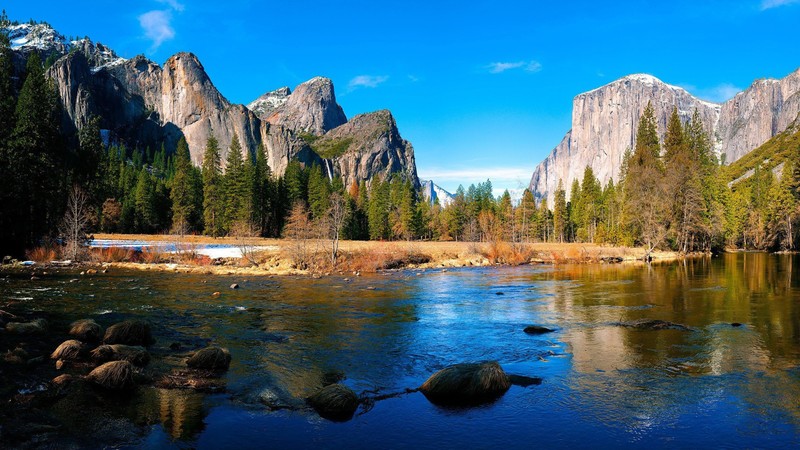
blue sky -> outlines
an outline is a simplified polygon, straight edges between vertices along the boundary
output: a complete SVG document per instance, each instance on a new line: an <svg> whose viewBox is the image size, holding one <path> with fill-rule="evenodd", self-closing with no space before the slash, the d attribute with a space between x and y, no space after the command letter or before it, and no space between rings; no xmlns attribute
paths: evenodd
<svg viewBox="0 0 800 450"><path fill-rule="evenodd" d="M419 174L452 191L459 186L491 178L496 190L526 186L534 167L556 146L570 126L572 97L630 73L647 72L708 100L723 101L761 77L783 77L800 66L800 0L690 1L619 1L609 5L594 1L406 1L398 2L352 1L147 0L132 2L86 1L78 2L13 0L3 5L12 20L44 19L65 35L86 35L115 49L124 58L143 53L160 64L179 50L197 54L216 86L232 102L247 103L269 89L296 85L319 74L334 80L338 100L348 116L388 107L395 115L402 135L414 144Z"/></svg>

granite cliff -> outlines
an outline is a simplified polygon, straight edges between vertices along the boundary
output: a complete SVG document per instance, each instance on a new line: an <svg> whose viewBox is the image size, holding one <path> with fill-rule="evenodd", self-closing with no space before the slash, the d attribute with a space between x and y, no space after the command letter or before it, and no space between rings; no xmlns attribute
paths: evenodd
<svg viewBox="0 0 800 450"><path fill-rule="evenodd" d="M735 161L785 129L800 113L800 69L780 80L758 80L749 88L722 104L704 101L693 96L684 89L664 83L653 76L641 74L629 75L604 86L576 96L573 101L572 128L546 159L535 168L529 187L538 198L548 198L550 205L560 179L567 190L575 178L580 179L586 166L590 166L604 186L611 178L618 180L621 163L626 149L633 147L637 123L646 103L651 102L654 108L660 135L665 134L667 118L675 105L685 122L697 111L712 140L715 152L728 163Z"/></svg>
<svg viewBox="0 0 800 450"><path fill-rule="evenodd" d="M227 157L228 146L234 133L238 135L244 151L253 156L261 144L273 172L281 176L290 160L295 159L307 164L319 163L349 182L401 173L418 183L412 145L401 138L391 114L387 111L357 116L349 122L336 99L332 80L316 77L296 87L294 91L284 88L269 92L247 106L228 101L213 84L198 58L190 53L176 53L161 66L142 56L124 59L102 44L93 42L87 38L69 41L46 24L21 24L7 27L18 70L23 70L25 57L31 52L38 52L43 59L56 57L47 74L57 87L64 109L64 126L67 132L81 128L93 115L101 118L101 127L111 139L142 148L164 145L172 149L180 137L186 137L194 164L200 164L207 139L213 135L219 141L223 160ZM343 140L352 144L332 154L321 155L317 150L329 142Z"/></svg>

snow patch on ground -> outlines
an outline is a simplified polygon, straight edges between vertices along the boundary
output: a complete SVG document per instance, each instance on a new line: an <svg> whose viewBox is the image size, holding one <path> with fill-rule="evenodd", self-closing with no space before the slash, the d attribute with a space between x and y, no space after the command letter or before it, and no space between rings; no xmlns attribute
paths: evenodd
<svg viewBox="0 0 800 450"><path fill-rule="evenodd" d="M89 246L92 248L124 248L139 251L150 248L166 253L178 253L184 250L177 249L179 244L161 241L124 240L96 239L91 241ZM231 244L195 244L191 250L199 255L205 255L212 259L227 258L241 258L243 255L240 248ZM257 252L264 251L276 251L280 249L276 246L253 246L252 250Z"/></svg>

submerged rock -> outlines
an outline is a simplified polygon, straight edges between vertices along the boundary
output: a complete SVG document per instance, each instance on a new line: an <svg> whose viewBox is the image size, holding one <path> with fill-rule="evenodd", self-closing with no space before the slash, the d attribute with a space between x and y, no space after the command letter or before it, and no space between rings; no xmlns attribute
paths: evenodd
<svg viewBox="0 0 800 450"><path fill-rule="evenodd" d="M137 320L128 320L111 326L106 331L103 341L106 344L121 344L135 346L149 346L156 342L152 336L150 327L147 323Z"/></svg>
<svg viewBox="0 0 800 450"><path fill-rule="evenodd" d="M340 384L332 384L323 388L308 399L308 403L314 408L321 417L331 420L340 421L349 420L358 408L359 400L356 394L349 388Z"/></svg>
<svg viewBox="0 0 800 450"><path fill-rule="evenodd" d="M554 330L546 327L534 325L529 326L525 327L523 331L527 334L536 335L544 334L556 331Z"/></svg>
<svg viewBox="0 0 800 450"><path fill-rule="evenodd" d="M11 322L7 323L5 328L8 333L15 334L41 334L47 331L48 324L45 319L37 319L30 322Z"/></svg>
<svg viewBox="0 0 800 450"><path fill-rule="evenodd" d="M224 391L226 387L226 383L224 379L220 377L220 372L218 371L195 369L174 369L169 374L165 374L155 380L154 385L159 388L166 389L190 389L202 392L216 393Z"/></svg>
<svg viewBox="0 0 800 450"><path fill-rule="evenodd" d="M445 368L435 373L420 387L420 391L433 403L442 404L463 404L467 405L484 403L492 401L501 396L511 387L511 381L498 363L494 361L484 361L486 362L456 364Z"/></svg>
<svg viewBox="0 0 800 450"><path fill-rule="evenodd" d="M641 319L632 321L618 323L618 325L639 330L666 330L668 329L673 330L690 331L691 329L684 325L666 321L654 319Z"/></svg>

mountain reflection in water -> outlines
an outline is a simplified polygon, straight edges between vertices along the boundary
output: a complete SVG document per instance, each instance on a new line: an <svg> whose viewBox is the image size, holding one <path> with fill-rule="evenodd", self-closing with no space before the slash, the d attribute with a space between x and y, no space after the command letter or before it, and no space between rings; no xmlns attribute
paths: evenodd
<svg viewBox="0 0 800 450"><path fill-rule="evenodd" d="M786 447L800 444L800 276L793 274L796 256L747 253L667 264L641 265L576 265L452 270L446 273L405 271L354 278L239 278L228 276L115 271L69 284L70 274L35 281L12 279L0 286L0 295L60 316L52 328L63 328L72 320L91 317L105 326L133 316L153 323L156 340L153 368L165 371L181 365L186 352L171 353L166 347L177 341L187 351L211 344L229 347L233 357L224 395L142 388L114 414L144 428L142 440L130 444L136 447L256 448L261 447L369 448L606 447ZM419 392L377 401L373 408L344 423L327 422L305 407L304 399L320 388L325 379L344 377L343 383L364 396L391 394L418 387L432 373L451 363L496 359L508 373L544 378L542 385L515 386L495 403L467 410L432 406ZM690 330L640 330L619 326L623 322L648 318L686 325ZM554 333L531 336L521 330L532 323L556 329ZM226 288L234 281L242 286L237 291Z"/></svg>

